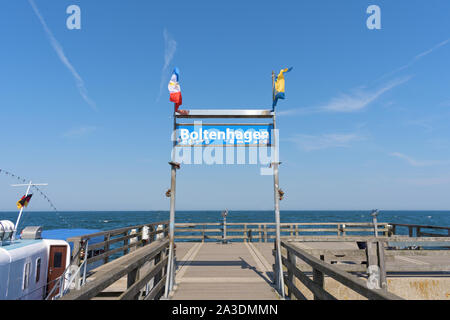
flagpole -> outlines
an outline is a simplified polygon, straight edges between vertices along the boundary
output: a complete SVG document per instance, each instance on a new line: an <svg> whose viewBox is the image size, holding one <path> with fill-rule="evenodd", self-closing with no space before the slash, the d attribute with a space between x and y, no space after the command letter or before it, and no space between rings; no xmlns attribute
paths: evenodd
<svg viewBox="0 0 450 320"><path fill-rule="evenodd" d="M272 72L272 104L274 103L275 95L275 75L273 70ZM275 107L273 105L272 108L272 112L273 112Z"/></svg>
<svg viewBox="0 0 450 320"><path fill-rule="evenodd" d="M11 185L15 187L18 186L27 186L27 190L25 196L26 197L28 196L31 186L35 186L39 185L43 186L49 184L43 183L45 184L32 184L32 183L31 179L28 184L19 184ZM12 240L15 240L16 235L18 226L23 212L24 206L22 206L20 210L18 218L15 225L14 230L12 237Z"/></svg>
<svg viewBox="0 0 450 320"><path fill-rule="evenodd" d="M13 234L12 239L13 240L15 240L15 238L18 226L19 223L23 212L24 206L22 206L20 210L18 218L15 225ZM29 192L32 182L30 179L25 196L26 197L28 196Z"/></svg>

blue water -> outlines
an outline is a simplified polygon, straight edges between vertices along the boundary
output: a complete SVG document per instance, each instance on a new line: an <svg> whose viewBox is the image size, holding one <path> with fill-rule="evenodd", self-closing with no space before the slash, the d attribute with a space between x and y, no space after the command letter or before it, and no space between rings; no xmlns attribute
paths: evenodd
<svg viewBox="0 0 450 320"><path fill-rule="evenodd" d="M88 229L109 230L117 228L168 220L169 216L169 211L134 211L114 212L110 211L80 212L25 212L21 221L19 229L29 226L42 226L44 230L61 229ZM369 211L281 211L281 223L296 222L373 222ZM450 211L380 211L378 218L379 222L445 226L450 226ZM222 222L221 211L177 211L176 216L176 222L190 223L207 222ZM229 211L226 222L274 222L274 211ZM18 212L0 212L0 220L6 219L15 222L17 218ZM400 232L407 234L407 228Z"/></svg>

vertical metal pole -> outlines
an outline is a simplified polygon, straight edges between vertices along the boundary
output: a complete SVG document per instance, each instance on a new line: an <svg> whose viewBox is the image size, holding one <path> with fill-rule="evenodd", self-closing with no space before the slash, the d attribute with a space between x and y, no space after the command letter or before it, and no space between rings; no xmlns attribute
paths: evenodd
<svg viewBox="0 0 450 320"><path fill-rule="evenodd" d="M275 75L273 70L272 73L272 106L275 98ZM275 110L275 108L273 105L272 107L272 112L276 111Z"/></svg>
<svg viewBox="0 0 450 320"><path fill-rule="evenodd" d="M167 298L170 291L172 291L174 283L174 234L175 212L175 206L176 184L176 172L177 166L179 169L179 164L175 162L176 131L176 115L175 112L173 116L174 120L172 136L173 143L172 156L172 161L168 163L171 165L171 183L170 210L169 233L169 254L167 266L165 293L164 296Z"/></svg>
<svg viewBox="0 0 450 320"><path fill-rule="evenodd" d="M223 220L223 243L226 244L227 242L226 224L226 215L224 215Z"/></svg>
<svg viewBox="0 0 450 320"><path fill-rule="evenodd" d="M88 239L86 240L85 249L84 264L84 268L82 280L83 285L85 285L86 281L87 266L88 254L89 247L88 246Z"/></svg>
<svg viewBox="0 0 450 320"><path fill-rule="evenodd" d="M278 273L275 277L278 288L283 299L285 295L284 292L284 286L283 271L281 255L281 245L280 220L279 197L279 174L278 170L279 164L279 158L277 146L277 139L275 120L275 113L273 116L273 136L272 134L273 143L272 141L274 147L272 157L273 161L272 162L274 181L274 207L275 211L276 233L276 248L277 258L276 262L277 266L277 273Z"/></svg>
<svg viewBox="0 0 450 320"><path fill-rule="evenodd" d="M18 218L15 225L12 237L12 240L15 240L16 238L17 229L20 222L21 217L23 212L24 207L22 206L20 210ZM30 188L32 184L32 181L29 181L29 182L25 196L26 197L28 196Z"/></svg>
<svg viewBox="0 0 450 320"><path fill-rule="evenodd" d="M174 282L174 255L175 257L174 250L174 234L175 212L175 201L176 179L176 169L174 165L172 165L171 172L171 189L170 212L169 236L170 245L169 248L170 259L169 257L170 267L170 274L168 274L170 279L169 286L169 290L172 291Z"/></svg>

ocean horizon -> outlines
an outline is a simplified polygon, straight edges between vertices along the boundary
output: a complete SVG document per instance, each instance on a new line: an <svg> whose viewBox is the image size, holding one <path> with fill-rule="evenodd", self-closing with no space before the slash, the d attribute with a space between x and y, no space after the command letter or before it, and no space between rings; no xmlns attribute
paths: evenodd
<svg viewBox="0 0 450 320"><path fill-rule="evenodd" d="M44 230L63 229L79 229L108 230L135 225L164 221L169 219L169 211L157 210L153 211L30 211L25 211L22 216L19 228L20 230L27 226L42 226ZM280 219L282 223L296 222L301 223L350 222L372 222L371 210L280 210ZM378 222L440 226L450 227L450 210L379 210ZM238 223L275 222L274 210L228 210L227 223ZM204 223L222 222L221 210L178 210L175 215L175 223ZM18 212L5 211L0 213L0 220L10 220L15 222L18 216Z"/></svg>

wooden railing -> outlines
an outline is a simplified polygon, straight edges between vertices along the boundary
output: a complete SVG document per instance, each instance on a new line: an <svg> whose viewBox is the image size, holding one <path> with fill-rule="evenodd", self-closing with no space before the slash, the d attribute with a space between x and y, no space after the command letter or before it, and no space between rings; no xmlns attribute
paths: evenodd
<svg viewBox="0 0 450 320"><path fill-rule="evenodd" d="M98 254L90 254L87 258L88 265L101 260L106 263L123 255L126 255L129 251L142 246L148 245L158 238L167 237L168 233L168 221L159 222L132 226L80 236L67 239L67 241L73 243L73 253L79 252L85 241L88 241L88 249L90 253L95 252ZM79 266L81 261L86 253L72 256L72 265ZM100 239L104 241L93 243L92 239ZM158 231L158 225L162 227Z"/></svg>
<svg viewBox="0 0 450 320"><path fill-rule="evenodd" d="M286 241L282 241L281 246L286 249L288 255L282 255L282 261L283 265L287 270L287 275L283 278L288 290L288 296L292 299L294 298L302 300L306 300L305 296L297 287L295 281L295 277L306 286L314 295L314 300L336 300L335 297L325 290L325 275L330 277L340 283L370 300L400 300L401 298L389 292L382 288L378 289L371 289L366 282L356 276L326 262L316 257ZM297 259L301 259L305 263L311 267L313 276L312 279L302 270L297 266Z"/></svg>
<svg viewBox="0 0 450 320"><path fill-rule="evenodd" d="M175 223L175 240L198 241L203 241L211 240L220 241L226 239L228 241L253 241L264 242L273 241L275 238L276 227L275 223L226 223L226 234L224 234L224 223ZM285 239L299 237L303 236L326 235L349 236L354 235L374 235L374 227L372 223L344 223L334 222L332 223L280 223L281 237ZM387 223L378 223L377 230L379 235L387 235L388 230Z"/></svg>
<svg viewBox="0 0 450 320"><path fill-rule="evenodd" d="M389 237L323 237L319 239L307 239L311 242L320 241L341 242L356 241L364 244L365 249L302 249L295 245L300 239L289 241L282 241L282 262L287 271L285 278L285 283L289 291L289 296L299 299L306 299L295 284L295 277L304 284L314 295L315 299L335 299L332 295L324 290L324 275L327 275L367 298L372 299L391 299L395 297L387 293L387 274L398 273L440 274L450 272L450 250L440 249L450 246L450 237L417 237L391 236ZM436 263L410 264L391 263L398 257L410 258L433 257L448 257L447 262ZM377 286L380 290L369 289L366 282L351 273L368 276L370 281L371 270L377 271ZM424 250L403 250L398 248L410 247L412 243L430 249ZM312 279L307 276L312 273ZM369 266L376 266L374 270ZM439 250L432 249L437 246ZM301 242L307 245L309 242Z"/></svg>
<svg viewBox="0 0 450 320"><path fill-rule="evenodd" d="M166 276L165 272L168 260L167 253L170 241L166 238L161 240L157 240L145 246L138 249L132 253L114 260L106 265L99 267L86 284L78 290L72 290L60 300L89 300L94 298L99 295L102 291L121 278L127 275L127 289L119 296L119 300L147 300L158 299L162 296L165 284ZM143 272L143 265L150 266Z"/></svg>
<svg viewBox="0 0 450 320"><path fill-rule="evenodd" d="M450 236L450 227L433 226L427 225L404 224L394 223L390 223L388 229L389 227L389 234L396 235L402 234L398 231L402 231L407 228L409 237L441 237Z"/></svg>

